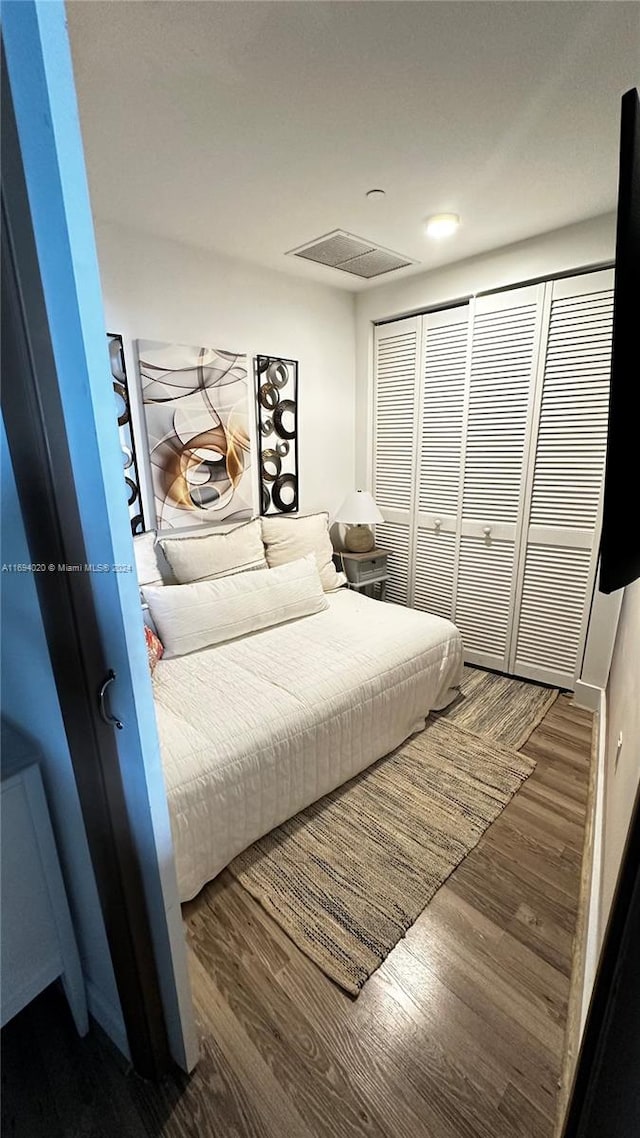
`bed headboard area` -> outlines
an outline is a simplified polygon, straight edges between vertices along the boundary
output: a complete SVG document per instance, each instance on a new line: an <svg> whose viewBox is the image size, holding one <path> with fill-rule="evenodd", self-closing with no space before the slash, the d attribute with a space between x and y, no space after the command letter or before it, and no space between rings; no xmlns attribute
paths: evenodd
<svg viewBox="0 0 640 1138"><path fill-rule="evenodd" d="M232 525L222 525L201 534L185 533L158 534L150 531L133 538L136 572L140 588L145 622L153 631L157 631L144 593L145 589L186 585L244 574L252 571L270 569L298 561L310 554L314 556L323 592L333 592L347 582L345 576L336 570L333 560L333 548L329 532L329 514L323 512L312 515L257 518Z"/></svg>

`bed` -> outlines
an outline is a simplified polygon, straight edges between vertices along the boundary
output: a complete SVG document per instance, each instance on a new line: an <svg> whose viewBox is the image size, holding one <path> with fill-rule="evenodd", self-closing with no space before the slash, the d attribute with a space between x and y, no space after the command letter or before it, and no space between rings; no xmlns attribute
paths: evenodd
<svg viewBox="0 0 640 1138"><path fill-rule="evenodd" d="M455 626L445 619L373 600L342 588L330 596L327 610L187 655L161 661L154 672L153 685L174 842L180 901L190 900L238 854L265 833L376 761L424 726L429 711L447 706L462 678L462 641Z"/></svg>

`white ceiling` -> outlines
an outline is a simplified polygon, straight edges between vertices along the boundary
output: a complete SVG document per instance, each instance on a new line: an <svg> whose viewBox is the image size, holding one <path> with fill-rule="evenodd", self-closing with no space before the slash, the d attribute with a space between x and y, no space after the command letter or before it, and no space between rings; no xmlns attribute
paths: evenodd
<svg viewBox="0 0 640 1138"><path fill-rule="evenodd" d="M339 227L421 262L393 275L404 276L606 212L616 205L619 96L640 79L640 6L635 2L374 2L307 2L70 0L67 7L92 199L97 217L356 291L372 286L341 272L284 256L286 251ZM422 236L423 217L439 210L459 212L464 222L455 238L437 245ZM367 202L365 192L375 186L387 190L383 201Z"/></svg>

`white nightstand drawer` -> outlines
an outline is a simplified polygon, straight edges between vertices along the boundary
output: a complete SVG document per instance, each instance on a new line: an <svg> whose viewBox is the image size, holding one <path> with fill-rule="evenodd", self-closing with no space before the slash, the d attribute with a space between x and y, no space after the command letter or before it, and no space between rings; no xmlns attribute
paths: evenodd
<svg viewBox="0 0 640 1138"><path fill-rule="evenodd" d="M387 553L377 553L366 555L343 555L344 570L349 581L353 583L365 583L372 580L378 579L387 573Z"/></svg>
<svg viewBox="0 0 640 1138"><path fill-rule="evenodd" d="M386 554L385 556L366 561L360 563L359 570L359 574L356 579L363 583L373 579L379 578L381 574L386 573Z"/></svg>
<svg viewBox="0 0 640 1138"><path fill-rule="evenodd" d="M336 559L346 575L349 583L356 586L377 582L385 579L387 575L387 555L386 551L373 550L367 553L356 554L345 552L338 554Z"/></svg>

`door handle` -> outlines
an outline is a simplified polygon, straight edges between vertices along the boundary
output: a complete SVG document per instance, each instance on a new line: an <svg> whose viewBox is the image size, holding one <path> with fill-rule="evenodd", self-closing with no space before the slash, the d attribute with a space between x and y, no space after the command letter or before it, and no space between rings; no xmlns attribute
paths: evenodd
<svg viewBox="0 0 640 1138"><path fill-rule="evenodd" d="M119 730L123 729L123 723L116 717L112 715L107 709L105 696L109 685L116 680L116 674L111 668L99 688L98 695L98 706L101 717L106 724L110 726L114 726Z"/></svg>
<svg viewBox="0 0 640 1138"><path fill-rule="evenodd" d="M491 534L491 526L486 526L488 527L484 527L483 531L486 537L489 537Z"/></svg>

